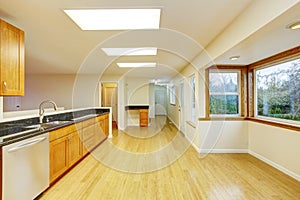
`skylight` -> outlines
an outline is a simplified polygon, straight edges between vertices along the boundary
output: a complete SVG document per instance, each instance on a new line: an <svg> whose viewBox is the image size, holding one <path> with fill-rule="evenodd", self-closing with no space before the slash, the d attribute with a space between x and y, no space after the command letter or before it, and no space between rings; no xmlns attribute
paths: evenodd
<svg viewBox="0 0 300 200"><path fill-rule="evenodd" d="M153 55L157 55L157 48L155 47L143 47L141 48L102 48L103 51L109 56L144 56Z"/></svg>
<svg viewBox="0 0 300 200"><path fill-rule="evenodd" d="M73 9L67 9L63 11L83 30L124 30L147 29L159 29L160 19L160 13L161 9Z"/></svg>
<svg viewBox="0 0 300 200"><path fill-rule="evenodd" d="M118 66L122 68L133 68L148 67L156 67L156 63L150 62L142 62L140 63L136 62L134 63L117 63Z"/></svg>

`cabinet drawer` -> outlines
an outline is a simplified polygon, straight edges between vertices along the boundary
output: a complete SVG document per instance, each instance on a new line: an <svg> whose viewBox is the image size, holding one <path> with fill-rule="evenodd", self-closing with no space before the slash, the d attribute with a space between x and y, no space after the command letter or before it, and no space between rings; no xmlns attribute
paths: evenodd
<svg viewBox="0 0 300 200"><path fill-rule="evenodd" d="M84 143L87 139L94 137L95 129L95 125L91 125L91 126L83 128L82 133L82 137Z"/></svg>
<svg viewBox="0 0 300 200"><path fill-rule="evenodd" d="M95 137L90 137L92 138L88 138L84 141L82 142L84 143L82 143L85 148L89 151L90 151L96 146L97 142L95 139Z"/></svg>
<svg viewBox="0 0 300 200"><path fill-rule="evenodd" d="M82 122L77 123L75 125L77 130L81 130L82 128Z"/></svg>
<svg viewBox="0 0 300 200"><path fill-rule="evenodd" d="M51 141L52 141L59 138L63 137L69 134L69 133L76 132L77 130L76 126L77 125L74 124L61 128L58 129L50 132L49 139Z"/></svg>
<svg viewBox="0 0 300 200"><path fill-rule="evenodd" d="M91 118L93 119L89 119L82 122L82 128L90 126L96 123L96 118Z"/></svg>

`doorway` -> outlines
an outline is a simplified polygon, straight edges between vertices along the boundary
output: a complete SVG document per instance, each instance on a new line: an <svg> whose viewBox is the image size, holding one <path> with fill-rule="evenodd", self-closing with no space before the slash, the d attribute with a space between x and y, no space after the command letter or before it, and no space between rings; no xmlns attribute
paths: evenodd
<svg viewBox="0 0 300 200"><path fill-rule="evenodd" d="M162 115L166 116L167 114L167 89L165 85L155 85L155 115Z"/></svg>
<svg viewBox="0 0 300 200"><path fill-rule="evenodd" d="M112 109L112 127L117 129L117 125L118 117L117 112L118 114L118 96L117 91L118 93L118 88L117 83L113 82L111 82L103 83L105 82L101 83L101 106L104 107L111 107Z"/></svg>
<svg viewBox="0 0 300 200"><path fill-rule="evenodd" d="M180 119L180 123L179 127L181 132L184 133L185 133L185 124L184 109L184 81L181 81L180 84L180 95L179 110Z"/></svg>

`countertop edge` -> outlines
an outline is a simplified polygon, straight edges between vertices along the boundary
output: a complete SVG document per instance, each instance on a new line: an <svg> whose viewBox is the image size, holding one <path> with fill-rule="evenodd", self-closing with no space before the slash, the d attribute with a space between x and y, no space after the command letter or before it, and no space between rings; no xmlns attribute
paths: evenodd
<svg viewBox="0 0 300 200"><path fill-rule="evenodd" d="M87 117L81 117L80 119L70 120L68 122L54 126L50 128L42 130L38 130L33 132L31 132L26 135L15 138L7 141L1 142L0 143L0 147L10 144L27 139L32 137L37 136L46 132L54 131L55 130L61 128L84 121L88 120L92 118L100 116L105 114L109 114L109 112L102 112L104 113L96 114L92 115L87 113ZM82 111L92 109L108 109L107 107L103 108L104 107L101 107L97 108L90 108L82 109L78 110L78 109L66 112L65 113L77 111ZM65 114L63 113L57 113L60 114ZM88 116L88 115L90 115L92 116ZM53 114L52 112L51 114Z"/></svg>
<svg viewBox="0 0 300 200"><path fill-rule="evenodd" d="M64 110L57 111L45 112L44 116L56 115L57 114L62 114L70 112L82 111L92 109L109 109L112 107L88 107L84 108L80 108ZM39 117L38 111L37 109L37 114L34 114L21 116L6 118L1 119L0 122L1 123L7 122L20 120L33 118L38 117Z"/></svg>

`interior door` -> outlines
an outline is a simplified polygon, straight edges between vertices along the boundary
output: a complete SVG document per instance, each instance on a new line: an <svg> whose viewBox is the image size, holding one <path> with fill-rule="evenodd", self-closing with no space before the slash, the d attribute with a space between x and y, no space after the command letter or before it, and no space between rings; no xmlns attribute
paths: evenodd
<svg viewBox="0 0 300 200"><path fill-rule="evenodd" d="M167 98L167 90L165 86L160 86L156 85L155 88L155 115L166 115L167 113L167 106L166 102Z"/></svg>
<svg viewBox="0 0 300 200"><path fill-rule="evenodd" d="M184 109L184 83L183 80L180 84L180 95L179 110L180 119L180 123L179 127L181 132L184 133L185 131L185 124Z"/></svg>
<svg viewBox="0 0 300 200"><path fill-rule="evenodd" d="M112 109L112 120L115 124L116 122L118 117L117 114L117 84L115 83L102 83L102 107L111 107Z"/></svg>

